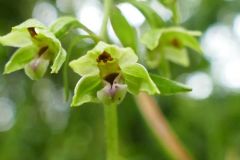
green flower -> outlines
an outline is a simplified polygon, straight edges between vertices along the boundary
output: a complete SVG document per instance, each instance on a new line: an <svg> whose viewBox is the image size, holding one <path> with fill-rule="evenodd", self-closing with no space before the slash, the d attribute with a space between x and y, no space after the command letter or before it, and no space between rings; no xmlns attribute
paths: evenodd
<svg viewBox="0 0 240 160"><path fill-rule="evenodd" d="M66 51L62 47L60 42L55 36L49 29L38 21L34 19L29 19L21 24L12 28L12 31L6 35L0 37L0 43L5 46L19 47L18 48L11 58L7 63L4 70L4 73L7 74L24 68L26 74L32 79L38 79L42 77L45 73L49 65L50 61L54 61L51 67L51 73L57 73L65 60L66 55Z"/></svg>
<svg viewBox="0 0 240 160"><path fill-rule="evenodd" d="M169 27L171 28L154 29L144 34L141 40L143 44L147 45L146 46L149 50L147 56L147 62L149 66L150 67L154 68L158 66L160 62L163 57L172 62L183 66L187 66L189 65L189 61L188 54L186 48L187 47L188 47L199 53L203 53L202 52L201 48L195 36L200 36L201 34L200 32L196 31L189 31L184 29L180 27Z"/></svg>
<svg viewBox="0 0 240 160"><path fill-rule="evenodd" d="M131 48L120 48L114 45L110 45L103 42L99 42L94 49L88 51L86 55L83 56L76 60L73 60L70 64L71 68L82 77L79 81L76 86L72 103L72 106L77 106L87 102L98 102L100 101L105 104L116 103L116 104L120 103L126 94L127 91L134 95L139 93L140 91L144 91L150 94L154 94L159 93L159 91L155 84L151 79L146 69L140 63L136 63L138 59L134 52Z"/></svg>

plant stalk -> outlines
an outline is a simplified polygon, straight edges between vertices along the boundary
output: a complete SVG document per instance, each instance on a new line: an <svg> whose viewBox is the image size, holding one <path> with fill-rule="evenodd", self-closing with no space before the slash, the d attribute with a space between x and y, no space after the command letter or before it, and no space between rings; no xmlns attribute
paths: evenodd
<svg viewBox="0 0 240 160"><path fill-rule="evenodd" d="M117 112L117 106L113 104L111 105L105 105L104 108L105 126L105 132L106 142L107 148L106 146L107 152L107 160L117 160L118 158L118 135Z"/></svg>
<svg viewBox="0 0 240 160"><path fill-rule="evenodd" d="M149 96L148 95L144 93L140 93L136 98L137 105L145 120L148 125L153 132L155 136L158 140L161 145L167 152L170 157L175 160L193 160L192 156L189 153L179 140L176 135L171 128L166 119L162 113L157 103L153 97Z"/></svg>

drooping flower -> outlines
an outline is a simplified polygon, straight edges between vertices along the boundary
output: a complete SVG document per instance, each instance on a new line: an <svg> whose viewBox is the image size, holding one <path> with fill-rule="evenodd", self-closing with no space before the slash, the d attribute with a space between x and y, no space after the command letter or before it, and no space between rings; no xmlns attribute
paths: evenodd
<svg viewBox="0 0 240 160"><path fill-rule="evenodd" d="M76 86L72 103L73 106L78 106L84 103L89 102L101 102L107 104L115 103L117 104L121 102L126 95L127 91L132 94L137 95L140 91L144 91L150 94L154 94L159 93L159 91L155 84L151 79L145 67L138 63L137 62L138 58L134 52L131 48L120 48L114 45L110 45L103 42L99 42L96 47L89 51L83 56L76 60L73 60L70 64L71 68L82 77L79 81Z"/></svg>
<svg viewBox="0 0 240 160"><path fill-rule="evenodd" d="M196 38L194 37L202 35L201 34L201 33L197 31L189 31L183 28L179 27L170 27L168 28L154 29L144 34L141 40L143 44L147 47L148 50L147 59L148 66L153 68L158 67L160 62L162 58L164 58L174 63L184 66L188 66L189 64L189 60L187 51L186 47L190 48L196 51L197 52L202 53L201 47L200 46Z"/></svg>
<svg viewBox="0 0 240 160"><path fill-rule="evenodd" d="M42 24L38 21L34 19L29 19L21 24L16 26L12 28L11 32L6 35L0 37L0 43L5 46L19 47L7 63L4 70L4 73L7 74L24 68L26 74L32 79L38 79L42 77L46 72L50 62L53 61L51 68L51 73L57 73L65 60L66 55L66 51L62 47L60 42L53 33L49 31L48 27Z"/></svg>

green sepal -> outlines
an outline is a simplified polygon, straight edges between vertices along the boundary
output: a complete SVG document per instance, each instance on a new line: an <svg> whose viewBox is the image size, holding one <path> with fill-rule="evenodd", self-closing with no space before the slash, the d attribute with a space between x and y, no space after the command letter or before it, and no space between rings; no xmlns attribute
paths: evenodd
<svg viewBox="0 0 240 160"><path fill-rule="evenodd" d="M170 95L184 92L188 92L192 91L192 89L185 85L175 81L153 74L150 74L151 79L152 79L160 91L162 95Z"/></svg>
<svg viewBox="0 0 240 160"><path fill-rule="evenodd" d="M162 54L164 54L165 58L170 61L179 65L181 65L185 67L188 67L190 63L187 51L185 48L179 48L181 49L170 47L164 47L162 50Z"/></svg>
<svg viewBox="0 0 240 160"><path fill-rule="evenodd" d="M63 64L65 62L67 53L66 52L62 47L59 52L55 58L53 62L53 65L51 67L51 73L58 73L58 72Z"/></svg>
<svg viewBox="0 0 240 160"><path fill-rule="evenodd" d="M31 37L29 33L25 30L21 31L23 30L18 31L20 30L15 30L14 32L14 30L9 33L5 35L0 37L0 44L4 45L4 46L21 47L27 46L31 44L32 44Z"/></svg>
<svg viewBox="0 0 240 160"><path fill-rule="evenodd" d="M147 71L143 65L136 63L129 66L123 68L122 71L125 82L127 84L129 92L135 95L142 91L144 91L151 95L154 94L158 94L160 93L157 87L153 81L151 79Z"/></svg>
<svg viewBox="0 0 240 160"><path fill-rule="evenodd" d="M126 19L122 14L120 10L116 7L115 6L112 10L110 17L111 23L114 31L119 39L123 45L123 46L128 47L130 47L133 48L136 52L137 48L137 33L134 27L131 26Z"/></svg>
<svg viewBox="0 0 240 160"><path fill-rule="evenodd" d="M97 95L97 91L99 91L101 89L102 85L101 79L100 79L99 75L93 75L89 76L83 76L78 82L74 90L74 94L71 106L79 106L85 103L90 102L98 102Z"/></svg>
<svg viewBox="0 0 240 160"><path fill-rule="evenodd" d="M5 66L4 70L4 74L8 74L10 73L21 69L34 58L38 51L38 47L34 46L35 45L32 45L28 46L18 49L13 55L10 59Z"/></svg>
<svg viewBox="0 0 240 160"><path fill-rule="evenodd" d="M77 59L70 62L70 66L74 71L75 72L82 76L85 75L94 75L99 73L98 65L97 61L96 61L99 55L105 51L110 54L113 59L117 60L118 63L121 69L129 65L133 64L137 62L138 58L134 52L131 48L120 48L114 45L110 45L104 42L99 42L93 49L87 52L87 54Z"/></svg>
<svg viewBox="0 0 240 160"><path fill-rule="evenodd" d="M198 42L195 37L196 36L200 36L201 34L201 32L195 31L189 31L183 28L179 27L169 27L171 28L155 29L151 30L147 32L142 36L141 41L144 45L145 44L148 49L152 50L158 47L160 42L161 43L166 44L169 40L174 39L176 39L181 42L182 45L190 48L194 50L199 53L202 53L202 50Z"/></svg>

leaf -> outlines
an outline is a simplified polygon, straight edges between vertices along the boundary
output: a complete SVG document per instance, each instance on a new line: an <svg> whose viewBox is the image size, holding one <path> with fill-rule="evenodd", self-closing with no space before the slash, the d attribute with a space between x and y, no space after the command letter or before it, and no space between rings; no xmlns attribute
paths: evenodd
<svg viewBox="0 0 240 160"><path fill-rule="evenodd" d="M171 47L164 47L162 50L162 51L166 58L167 59L172 62L183 66L185 67L189 66L189 59L187 51L185 48L181 48L179 49Z"/></svg>
<svg viewBox="0 0 240 160"><path fill-rule="evenodd" d="M150 76L160 91L162 95L170 95L179 93L183 92L187 92L192 91L192 89L185 85L168 79L154 74L150 74Z"/></svg>
<svg viewBox="0 0 240 160"><path fill-rule="evenodd" d="M61 17L56 20L50 27L50 31L54 33L56 37L60 37L71 29L75 28L79 26L79 22L76 18L72 17L67 17L67 16L65 17Z"/></svg>
<svg viewBox="0 0 240 160"><path fill-rule="evenodd" d="M163 30L157 29L153 29L149 31L144 34L141 39L141 42L146 45L147 48L151 50L155 49L158 46L160 38L162 35L163 34Z"/></svg>
<svg viewBox="0 0 240 160"><path fill-rule="evenodd" d="M33 80L37 80L43 77L47 70L49 64L49 60L44 58L45 57L36 57L36 58L31 61L31 62L26 65L25 65L24 69L27 76Z"/></svg>
<svg viewBox="0 0 240 160"><path fill-rule="evenodd" d="M74 93L74 95L71 106L79 106L85 103L90 102L97 102L97 91L101 89L102 86L101 81L99 75L95 75L91 76L84 76L80 79L75 88Z"/></svg>
<svg viewBox="0 0 240 160"><path fill-rule="evenodd" d="M58 73L58 72L66 59L66 54L67 54L65 50L62 48L61 49L61 50L55 58L52 66L51 67L52 70L51 73Z"/></svg>
<svg viewBox="0 0 240 160"><path fill-rule="evenodd" d="M127 47L131 47L132 48L136 51L137 47L137 35L136 31L128 22L125 17L124 17L119 9L115 7L114 9L113 7L110 17L111 23L114 31L123 45Z"/></svg>
<svg viewBox="0 0 240 160"><path fill-rule="evenodd" d="M148 93L149 94L154 94L159 93L159 91L157 87L151 79L147 71L143 65L136 63L129 66L123 68L122 71L125 82L128 86L128 91L131 93L136 95L137 94L141 91L144 91Z"/></svg>
<svg viewBox="0 0 240 160"><path fill-rule="evenodd" d="M7 63L5 66L4 73L4 74L8 74L17 70L24 68L24 66L32 60L37 53L38 52L38 48L36 46L32 45L31 45L19 49L15 52L11 58Z"/></svg>
<svg viewBox="0 0 240 160"><path fill-rule="evenodd" d="M156 27L161 27L165 25L165 23L161 17L145 2L135 1L136 0L132 0L128 1L128 2L137 8L145 17L149 24L153 27L158 28Z"/></svg>

